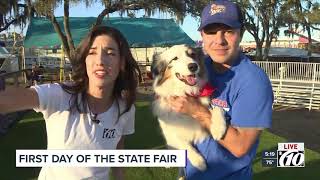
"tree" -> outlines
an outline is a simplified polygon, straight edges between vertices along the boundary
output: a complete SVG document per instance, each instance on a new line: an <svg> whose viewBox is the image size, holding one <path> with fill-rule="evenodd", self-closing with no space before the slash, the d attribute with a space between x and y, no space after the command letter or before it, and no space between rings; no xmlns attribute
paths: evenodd
<svg viewBox="0 0 320 180"><path fill-rule="evenodd" d="M295 29L297 29L301 26L303 27L303 31L307 31L308 37L308 55L310 56L312 52L312 35L311 31L314 30L320 30L320 29L316 27L316 26L320 24L320 7L319 3L315 0L289 0L285 3L286 5L286 11L283 11L284 15L283 15L286 26L290 29L285 33L289 34L293 34L295 33Z"/></svg>
<svg viewBox="0 0 320 180"><path fill-rule="evenodd" d="M256 44L256 59L261 60L266 60L268 56L272 40L277 38L279 34L279 28L283 25L282 16L281 12L283 4L281 0L240 0L239 3L244 13L245 19L244 25L246 30L254 37ZM264 52L262 53L263 44L265 44Z"/></svg>
<svg viewBox="0 0 320 180"><path fill-rule="evenodd" d="M25 28L23 27L25 26L27 21L32 14L33 12L32 10L27 4L19 3L19 0L1 0L0 3L0 32L1 32L9 28L9 26L14 25L20 25L21 28ZM28 3L29 2L30 4L30 0L25 1Z"/></svg>

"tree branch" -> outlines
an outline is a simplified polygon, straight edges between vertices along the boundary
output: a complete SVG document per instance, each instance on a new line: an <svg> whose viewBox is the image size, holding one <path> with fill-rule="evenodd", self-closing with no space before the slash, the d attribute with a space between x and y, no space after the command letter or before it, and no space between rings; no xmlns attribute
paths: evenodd
<svg viewBox="0 0 320 180"><path fill-rule="evenodd" d="M53 25L55 30L59 37L62 43L62 45L66 53L66 54L70 60L70 51L67 40L66 36L64 35L55 17L52 13L48 14L47 16Z"/></svg>
<svg viewBox="0 0 320 180"><path fill-rule="evenodd" d="M17 18L14 19L9 22L5 23L6 24L2 27L0 27L0 32L1 32L7 29L9 26L17 21Z"/></svg>
<svg viewBox="0 0 320 180"><path fill-rule="evenodd" d="M250 15L247 11L246 14L248 18L246 18L250 21L246 23L245 22L245 26L248 31L254 38L259 40L259 29L258 25L260 24L255 25L254 20L255 19L251 16Z"/></svg>
<svg viewBox="0 0 320 180"><path fill-rule="evenodd" d="M310 25L311 28L315 30L319 30L320 32L320 28L318 28L312 25Z"/></svg>
<svg viewBox="0 0 320 180"><path fill-rule="evenodd" d="M138 10L146 8L144 3L137 4L139 3L129 3L125 4L117 3L110 6L108 7L101 12L98 16L95 24L94 25L94 26L102 24L103 19L107 14L112 13L118 11L122 9L131 10Z"/></svg>
<svg viewBox="0 0 320 180"><path fill-rule="evenodd" d="M66 35L66 37L68 44L69 49L71 53L73 53L75 49L74 43L72 37L72 35L70 31L69 20L69 0L64 0L64 28Z"/></svg>

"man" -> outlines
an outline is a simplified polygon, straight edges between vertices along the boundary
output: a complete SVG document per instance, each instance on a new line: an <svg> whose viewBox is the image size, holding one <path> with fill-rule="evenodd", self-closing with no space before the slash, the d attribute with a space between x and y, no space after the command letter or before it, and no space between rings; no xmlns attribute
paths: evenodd
<svg viewBox="0 0 320 180"><path fill-rule="evenodd" d="M241 53L239 45L243 34L243 20L240 8L235 4L229 1L218 0L204 7L201 17L201 24L199 28L203 41L204 49L208 55L205 62L209 77L209 82L218 89L213 92L211 99L211 106L221 106L225 111L225 118L229 125L223 138L218 141L208 138L195 146L205 159L208 167L206 171L202 172L195 168L188 162L186 168L186 178L198 180L206 179L210 180L225 179L245 180L252 179L252 160L254 159L259 141L259 137L263 129L271 127L271 122L273 98L272 88L268 78L264 71L250 61L245 55ZM187 114L191 116L202 124L204 128L209 130L211 115L207 107L202 106L194 97L172 97L167 101L174 111Z"/></svg>

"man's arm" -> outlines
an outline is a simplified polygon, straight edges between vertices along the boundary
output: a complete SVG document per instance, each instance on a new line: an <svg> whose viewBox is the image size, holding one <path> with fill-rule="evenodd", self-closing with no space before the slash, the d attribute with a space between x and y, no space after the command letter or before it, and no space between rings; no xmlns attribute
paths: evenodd
<svg viewBox="0 0 320 180"><path fill-rule="evenodd" d="M262 131L261 129L255 128L241 128L237 127L229 126L226 132L225 137L221 140L219 140L219 143L231 152L234 156L238 157L238 158L243 156L248 152L259 137Z"/></svg>
<svg viewBox="0 0 320 180"><path fill-rule="evenodd" d="M240 157L244 155L250 150L252 146L256 141L260 134L262 130L258 128L244 128L234 127L230 125L227 129L225 135L223 139L219 140L219 143L231 152L235 157ZM195 119L199 121L202 126L210 131L211 119L211 114L209 110L204 106L196 99L192 97L172 97L167 101L174 111L187 114L191 116Z"/></svg>

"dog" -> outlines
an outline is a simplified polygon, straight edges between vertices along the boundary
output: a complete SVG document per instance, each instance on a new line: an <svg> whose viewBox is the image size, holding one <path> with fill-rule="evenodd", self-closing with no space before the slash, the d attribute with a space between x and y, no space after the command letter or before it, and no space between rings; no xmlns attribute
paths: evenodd
<svg viewBox="0 0 320 180"><path fill-rule="evenodd" d="M218 140L222 138L226 130L226 125L223 108L215 107L210 108L212 125L209 130L205 130L197 121L191 117L181 113L173 112L166 102L165 98L172 96L182 96L191 95L198 98L201 103L209 107L209 96L198 97L201 93L202 88L207 85L207 75L200 50L197 50L186 45L176 45L159 54L154 54L152 65L152 71L154 78L153 87L155 94L155 98L152 105L154 115L158 117L159 123L168 146L177 149L187 149L187 156L192 165L202 171L206 170L207 166L205 160L192 145L203 141L206 137L211 136L216 140Z"/></svg>

